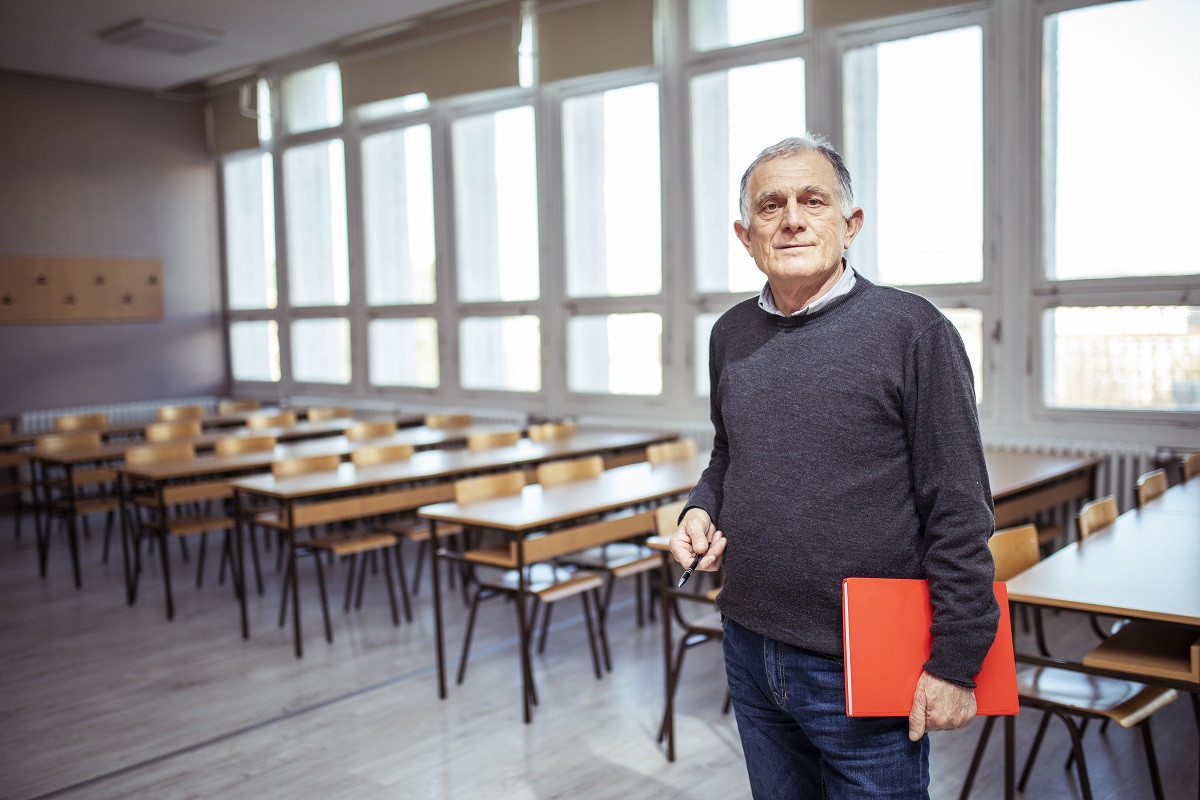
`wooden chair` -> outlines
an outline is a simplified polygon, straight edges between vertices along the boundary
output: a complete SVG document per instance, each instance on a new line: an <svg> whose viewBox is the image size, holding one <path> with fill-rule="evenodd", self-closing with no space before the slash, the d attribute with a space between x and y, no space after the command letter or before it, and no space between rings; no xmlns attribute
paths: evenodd
<svg viewBox="0 0 1200 800"><path fill-rule="evenodd" d="M666 690L672 704L674 699L685 654L687 650L710 641L720 641L724 635L720 614L715 607L715 601L720 590L719 586L703 591L701 581L694 581L690 590L670 589L672 615L682 631L672 664L671 679ZM686 505L687 500L679 500L658 507L654 512L656 538L667 542L678 527L678 519ZM682 601L700 605L703 611L699 616L685 615L681 606ZM657 738L660 744L666 736L667 712L665 707ZM731 707L731 700L727 690L723 706L723 713L728 713Z"/></svg>
<svg viewBox="0 0 1200 800"><path fill-rule="evenodd" d="M107 413L93 413L91 414L61 415L55 418L55 432L68 432L99 429L107 426Z"/></svg>
<svg viewBox="0 0 1200 800"><path fill-rule="evenodd" d="M345 436L352 441L359 441L368 439L381 438L394 435L398 429L395 420L373 420L371 421L359 421L352 424L345 432Z"/></svg>
<svg viewBox="0 0 1200 800"><path fill-rule="evenodd" d="M1109 495L1089 502L1081 507L1077 519L1077 527L1080 540L1085 539L1097 530L1112 524L1116 519L1119 512L1115 496Z"/></svg>
<svg viewBox="0 0 1200 800"><path fill-rule="evenodd" d="M164 485L155 483L140 488L134 480L130 493L135 519L131 526L134 562L130 591L130 602L136 600L138 580L141 570L141 543L144 537L153 537L157 540L163 576L167 618L173 620L174 608L170 569L169 540L200 534L195 581L197 589L202 586L208 533L215 530L223 533L222 562L234 563L230 535L233 529L233 521L224 502L233 495L227 481L217 480ZM194 445L187 440L130 447L125 454L125 465L133 467L162 463L192 461L195 457ZM214 502L219 504L217 511L211 510Z"/></svg>
<svg viewBox="0 0 1200 800"><path fill-rule="evenodd" d="M253 413L246 418L246 427L251 430L260 430L268 428L288 428L295 427L297 420L296 412L291 409L274 414L266 413Z"/></svg>
<svg viewBox="0 0 1200 800"><path fill-rule="evenodd" d="M441 428L464 427L472 424L473 420L473 415L469 414L430 414L425 417L425 426L431 428Z"/></svg>
<svg viewBox="0 0 1200 800"><path fill-rule="evenodd" d="M154 443L198 439L202 434L201 422L197 420L181 420L179 421L161 421L147 425L144 430L144 437L147 442Z"/></svg>
<svg viewBox="0 0 1200 800"><path fill-rule="evenodd" d="M505 431L481 432L468 435L466 441L468 450L474 452L515 445L521 438L521 432L517 430Z"/></svg>
<svg viewBox="0 0 1200 800"><path fill-rule="evenodd" d="M573 422L546 422L527 426L527 436L532 441L549 441L558 439L569 438L577 433L577 424Z"/></svg>
<svg viewBox="0 0 1200 800"><path fill-rule="evenodd" d="M1112 720L1124 728L1136 727L1141 731L1155 798L1162 800L1163 794L1150 728L1150 716L1177 698L1176 690L1062 669L1046 667L1018 667L1018 693L1021 706L1040 709L1043 715L1018 783L1018 790L1023 792L1051 716L1059 718L1066 725L1072 741L1072 750L1083 797L1090 798L1091 792L1081 740L1088 719ZM1037 563L1040 558L1035 525L1028 525L996 532L988 542L997 566L996 581L1006 581ZM996 717L987 718L960 796L965 799L969 794L982 754ZM1084 724L1077 726L1074 717L1084 718Z"/></svg>
<svg viewBox="0 0 1200 800"><path fill-rule="evenodd" d="M653 581L644 587L644 575L659 569L660 557L639 541L614 542L568 554L561 558L559 562L581 569L593 570L605 575L604 594L598 605L601 628L606 630L607 615L617 578L633 577L635 581L636 615L638 626L644 625L645 616L643 596L653 587ZM549 487L575 481L598 477L604 471L604 461L600 455L540 464L535 470L536 481L544 487ZM544 646L544 639L549 619L548 607L543 619L539 650ZM611 655L605 648L603 655L606 668L611 672ZM654 619L654 603L649 602L650 618Z"/></svg>
<svg viewBox="0 0 1200 800"><path fill-rule="evenodd" d="M214 445L216 455L220 457L229 457L244 454L271 451L277 446L277 438L269 435L248 436L232 435L217 439Z"/></svg>
<svg viewBox="0 0 1200 800"><path fill-rule="evenodd" d="M1194 477L1200 475L1200 452L1196 452L1185 456L1182 460L1182 471L1184 480L1189 480Z"/></svg>
<svg viewBox="0 0 1200 800"><path fill-rule="evenodd" d="M394 444L392 445L380 445L361 447L354 450L351 454L351 460L354 465L359 468L394 462L409 460L416 450L412 444Z"/></svg>
<svg viewBox="0 0 1200 800"><path fill-rule="evenodd" d="M695 440L690 437L648 446L646 450L646 460L652 465L658 465L674 461L684 460L695 456L697 451Z"/></svg>
<svg viewBox="0 0 1200 800"><path fill-rule="evenodd" d="M1167 475L1165 469L1160 468L1147 472L1139 477L1136 484L1137 499L1139 507L1155 499L1165 493L1168 487Z"/></svg>
<svg viewBox="0 0 1200 800"><path fill-rule="evenodd" d="M23 475L27 462L26 456L18 452L0 452L0 473L7 476L5 481L0 484L0 496L9 496L13 498L14 508L14 538L19 540L24 509L26 503L25 494L33 490L32 481ZM0 436L7 436L12 434L11 422L0 420ZM40 525L40 521L35 519L36 523Z"/></svg>
<svg viewBox="0 0 1200 800"><path fill-rule="evenodd" d="M319 422L334 419L348 418L353 416L353 409L347 406L336 406L334 407L310 407L307 411L307 418L309 422Z"/></svg>
<svg viewBox="0 0 1200 800"><path fill-rule="evenodd" d="M257 400L222 400L218 402L217 410L218 416L228 416L246 412L256 411L261 408L261 402Z"/></svg>
<svg viewBox="0 0 1200 800"><path fill-rule="evenodd" d="M117 473L111 467L99 465L65 468L61 470L49 469L43 463L40 482L42 498L38 501L45 518L45 525L40 524L39 557L40 575L45 578L53 518L57 516L67 531L76 587L81 587L81 572L79 568L79 548L74 521L80 521L84 524L85 536L89 535L88 519L92 514L105 513L105 545L103 559L107 562L109 542L119 501L116 485ZM35 443L35 452L49 455L100 448L102 441L99 431L82 429L39 436Z"/></svg>
<svg viewBox="0 0 1200 800"><path fill-rule="evenodd" d="M202 420L206 415L206 409L204 405L188 405L186 406L163 406L158 409L157 417L160 422L172 422L190 420Z"/></svg>
<svg viewBox="0 0 1200 800"><path fill-rule="evenodd" d="M290 543L292 554L284 580L278 625L283 628L293 587L298 578L295 572L296 556L311 554L316 567L326 639L331 644L333 640L322 554L348 563L343 607L348 613L353 596L355 608L361 608L369 557L382 551L382 565L394 625L400 625L391 566L387 557L389 551L393 554L400 577L405 616L411 622L412 615L397 538L394 534L380 531L344 530L302 539L297 534L300 529L364 519L395 510L397 492L308 503L290 509L293 537ZM272 472L276 478L286 478L317 472L337 470L341 462L340 456L332 454L286 459L272 463ZM288 529L284 517L259 515L281 530ZM297 614L296 647L298 656L303 654ZM433 503L438 500L421 496L420 501Z"/></svg>

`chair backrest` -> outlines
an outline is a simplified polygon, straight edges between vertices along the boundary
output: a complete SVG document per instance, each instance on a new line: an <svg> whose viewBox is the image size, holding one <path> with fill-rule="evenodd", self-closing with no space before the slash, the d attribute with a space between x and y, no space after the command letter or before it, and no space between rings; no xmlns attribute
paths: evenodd
<svg viewBox="0 0 1200 800"><path fill-rule="evenodd" d="M11 435L12 431L12 426L11 422L7 421L0 421L0 436L4 436Z"/></svg>
<svg viewBox="0 0 1200 800"><path fill-rule="evenodd" d="M415 450L414 446L410 444L393 444L362 447L354 450L351 454L351 459L356 467L362 467L380 464L407 460L411 458Z"/></svg>
<svg viewBox="0 0 1200 800"><path fill-rule="evenodd" d="M660 443L648 446L646 450L646 459L652 466L673 461L683 460L695 456L697 451L695 440L691 438L684 438L672 441Z"/></svg>
<svg viewBox="0 0 1200 800"><path fill-rule="evenodd" d="M392 420L375 420L371 421L361 421L353 423L345 432L346 437L353 441L375 438L381 438L395 434L397 430L397 423Z"/></svg>
<svg viewBox="0 0 1200 800"><path fill-rule="evenodd" d="M64 433L48 434L37 437L35 448L38 453L59 453L68 451L93 448L101 446L101 438L98 431L74 431Z"/></svg>
<svg viewBox="0 0 1200 800"><path fill-rule="evenodd" d="M199 420L182 420L180 421L158 422L147 425L144 431L145 441L150 442L163 442L199 438L202 434L202 426Z"/></svg>
<svg viewBox="0 0 1200 800"><path fill-rule="evenodd" d="M350 407L342 406L334 407L310 407L307 411L307 419L311 422L318 422L326 420L353 417L353 411Z"/></svg>
<svg viewBox="0 0 1200 800"><path fill-rule="evenodd" d="M296 426L296 412L290 409L276 414L262 413L254 413L247 417L246 428L256 430L275 427L287 428Z"/></svg>
<svg viewBox="0 0 1200 800"><path fill-rule="evenodd" d="M217 411L219 415L230 415L244 412L255 411L261 408L261 402L257 400L222 400L218 402Z"/></svg>
<svg viewBox="0 0 1200 800"><path fill-rule="evenodd" d="M1115 497L1110 495L1092 501L1081 507L1077 520L1078 531L1080 539L1087 537L1097 530L1111 524L1117 517L1119 512Z"/></svg>
<svg viewBox="0 0 1200 800"><path fill-rule="evenodd" d="M276 437L264 435L258 436L229 436L218 439L215 443L215 452L217 456L225 457L248 453L263 452L273 450L277 443Z"/></svg>
<svg viewBox="0 0 1200 800"><path fill-rule="evenodd" d="M515 445L520 439L522 433L518 430L506 431L484 432L467 435L467 447L471 452Z"/></svg>
<svg viewBox="0 0 1200 800"><path fill-rule="evenodd" d="M678 527L678 520L688 501L684 499L658 506L655 510L655 533L660 536L670 537Z"/></svg>
<svg viewBox="0 0 1200 800"><path fill-rule="evenodd" d="M604 469L603 457L599 455L594 455L585 457L539 464L536 469L536 481L544 487L549 487L573 481L583 480L600 476Z"/></svg>
<svg viewBox="0 0 1200 800"><path fill-rule="evenodd" d="M432 428L464 427L473 423L473 416L469 414L431 414L425 416L425 426Z"/></svg>
<svg viewBox="0 0 1200 800"><path fill-rule="evenodd" d="M1200 452L1195 452L1184 457L1182 464L1182 469L1184 481L1200 475Z"/></svg>
<svg viewBox="0 0 1200 800"><path fill-rule="evenodd" d="M1139 477L1136 485L1137 491L1138 505L1141 506L1155 499L1167 491L1168 485L1166 471L1160 468L1146 473Z"/></svg>
<svg viewBox="0 0 1200 800"><path fill-rule="evenodd" d="M495 498L520 494L526 483L526 475L522 469L457 480L454 485L455 502L463 505Z"/></svg>
<svg viewBox="0 0 1200 800"><path fill-rule="evenodd" d="M340 456L336 454L327 454L283 459L272 464L272 473L276 479L317 472L337 470L341 462Z"/></svg>
<svg viewBox="0 0 1200 800"><path fill-rule="evenodd" d="M127 466L140 466L156 463L164 463L195 460L195 453L193 443L186 441L175 441L166 443L142 445L130 448L125 451L125 462Z"/></svg>
<svg viewBox="0 0 1200 800"><path fill-rule="evenodd" d="M995 563L995 581L1004 582L1027 569L1041 559L1036 525L1029 524L997 531L987 541Z"/></svg>
<svg viewBox="0 0 1200 800"><path fill-rule="evenodd" d="M577 424L573 422L546 422L528 426L527 435L532 441L547 441L564 438L568 438L577 432Z"/></svg>
<svg viewBox="0 0 1200 800"><path fill-rule="evenodd" d="M185 406L163 406L158 409L157 417L159 421L168 422L186 420L200 420L204 418L206 414L206 409L204 405L189 405Z"/></svg>
<svg viewBox="0 0 1200 800"><path fill-rule="evenodd" d="M62 415L55 418L55 432L61 432L98 429L107 426L107 413L95 413L91 414Z"/></svg>

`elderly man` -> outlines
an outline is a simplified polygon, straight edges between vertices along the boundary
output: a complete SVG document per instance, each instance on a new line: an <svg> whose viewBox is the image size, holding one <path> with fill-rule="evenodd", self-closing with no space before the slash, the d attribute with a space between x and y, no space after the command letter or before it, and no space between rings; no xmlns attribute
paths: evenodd
<svg viewBox="0 0 1200 800"><path fill-rule="evenodd" d="M693 492L671 543L673 556L684 565L703 552L700 570L726 570L718 604L725 620L724 651L729 685L754 798L920 798L928 796L928 731L964 727L975 716L974 679L996 632L999 611L992 590L993 566L987 544L994 522L969 363L957 330L933 305L916 295L872 284L842 258L863 224L842 158L824 138L812 135L781 142L761 152L743 175L737 236L767 279L760 296L737 304L717 321L710 340L711 415L716 434L710 463ZM928 578L934 611L932 652L917 685L909 719L845 717L840 604L842 579L849 576Z"/></svg>

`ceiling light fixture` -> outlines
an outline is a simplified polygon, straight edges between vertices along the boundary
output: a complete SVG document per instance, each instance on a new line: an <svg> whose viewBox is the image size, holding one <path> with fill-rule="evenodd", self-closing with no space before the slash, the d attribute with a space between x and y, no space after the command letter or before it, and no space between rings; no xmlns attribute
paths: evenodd
<svg viewBox="0 0 1200 800"><path fill-rule="evenodd" d="M182 24L143 18L122 24L99 33L101 39L112 44L178 55L183 55L220 43L224 36L223 32Z"/></svg>

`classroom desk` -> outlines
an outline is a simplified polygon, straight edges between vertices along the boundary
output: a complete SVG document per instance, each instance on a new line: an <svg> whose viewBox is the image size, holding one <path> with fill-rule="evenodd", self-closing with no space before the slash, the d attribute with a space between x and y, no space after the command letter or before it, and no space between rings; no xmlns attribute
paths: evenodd
<svg viewBox="0 0 1200 800"><path fill-rule="evenodd" d="M535 484L527 485L519 495L498 498L462 505L455 502L445 502L420 508L419 515L431 521L431 547L436 557L433 570L437 668L439 697L444 699L447 695L441 598L436 563L438 548L437 527L440 522L503 532L510 537L521 537L560 523L574 522L596 515L658 502L690 491L709 460L708 454L654 466L644 462L608 469L596 478L571 482L548 488ZM522 613L519 628L521 650L522 698L525 723L531 722L531 686L530 633L527 620ZM526 607L522 581L517 601L519 609Z"/></svg>
<svg viewBox="0 0 1200 800"><path fill-rule="evenodd" d="M1141 512L1155 514L1159 513L1200 515L1200 475L1189 480L1171 487L1161 496L1141 506Z"/></svg>
<svg viewBox="0 0 1200 800"><path fill-rule="evenodd" d="M648 445L672 438L669 434L646 432L581 432L569 437L541 442L522 439L515 445L474 452L463 450L429 450L415 453L410 459L358 469L351 464L344 464L336 471L313 473L278 479L268 473L231 481L234 498L236 558L239 576L243 575L242 526L247 516L242 512L243 499L258 497L280 505L289 540L294 536L296 515L301 503L316 503L325 500L363 495L374 490L433 483L438 496L420 500L412 509L452 495L451 480L473 474L516 468L528 468L547 461L601 454L624 458L640 457ZM303 655L297 580L292 579L292 606L296 657ZM250 636L243 588L239 590L243 637ZM289 568L295 578L295 553L289 545ZM435 605L438 601L436 559L433 565ZM377 515L379 510L363 510L357 517ZM339 521L357 518L351 509ZM435 538L430 550L437 551Z"/></svg>

